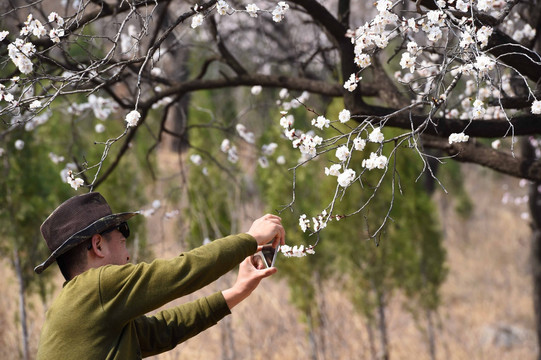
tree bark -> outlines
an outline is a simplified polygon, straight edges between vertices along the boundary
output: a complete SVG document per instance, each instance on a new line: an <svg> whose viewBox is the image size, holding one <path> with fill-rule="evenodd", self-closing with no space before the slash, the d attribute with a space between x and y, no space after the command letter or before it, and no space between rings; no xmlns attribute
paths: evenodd
<svg viewBox="0 0 541 360"><path fill-rule="evenodd" d="M377 291L378 301L378 317L379 325L380 341L381 351L380 349L381 355L377 358L384 360L389 360L390 358L388 339L388 335L386 323L385 306L385 300L384 295L381 291Z"/></svg>
<svg viewBox="0 0 541 360"><path fill-rule="evenodd" d="M19 308L21 325L22 343L22 351L24 360L29 360L29 349L28 338L27 323L26 308L25 289L24 278L23 278L18 249L14 249L14 256L13 260L19 286Z"/></svg>
<svg viewBox="0 0 541 360"><path fill-rule="evenodd" d="M541 195L538 188L541 186L541 181L537 181L530 184L529 195L529 208L532 221L531 222L532 233L531 238L531 261L533 288L533 301L537 334L538 350L537 359L541 360L541 273ZM522 148L523 158L535 160L535 150L528 139L522 139L521 146Z"/></svg>
<svg viewBox="0 0 541 360"><path fill-rule="evenodd" d="M427 323L427 333L429 349L430 356L431 360L436 360L436 344L435 337L434 324L432 314L433 310L427 308L426 307L425 312Z"/></svg>
<svg viewBox="0 0 541 360"><path fill-rule="evenodd" d="M371 355L373 360L377 360L377 353L375 343L375 338L372 324L372 320L368 319L366 326L369 339L369 343Z"/></svg>

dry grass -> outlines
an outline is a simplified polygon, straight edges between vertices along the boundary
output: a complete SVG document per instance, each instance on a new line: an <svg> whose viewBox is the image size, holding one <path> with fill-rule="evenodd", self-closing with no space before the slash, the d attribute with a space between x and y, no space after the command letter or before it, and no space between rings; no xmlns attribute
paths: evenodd
<svg viewBox="0 0 541 360"><path fill-rule="evenodd" d="M520 214L526 210L525 205L502 205L503 185L508 182L510 192L514 194L526 193L516 180L504 178L494 182L494 174L477 167L466 166L468 191L475 202L475 212L469 220L462 220L455 215L448 195L438 195L448 251L449 277L442 289L443 303L437 317L437 359L534 359L537 351L533 313L531 277L529 271L529 229L527 221L522 220ZM299 313L288 303L289 293L285 282L268 280L264 282L249 299L235 308L233 314L217 326L178 346L175 350L154 358L159 359L226 359L226 354L232 356L229 340L234 343L234 359L307 359L310 352L305 325L299 321ZM326 325L322 333L326 359L372 359L364 319L355 313L347 298L329 283L322 295ZM391 359L410 359L421 360L430 358L425 339L409 313L404 310L396 298L387 310L391 355ZM5 263L0 263L0 269L4 275L2 284L3 294L0 300L0 359L17 359L20 336L15 322L17 309L17 287ZM490 328L498 325L512 326L520 330L520 342L512 347L495 346L489 337ZM33 300L33 309L30 314L31 346L34 354L43 318L43 307ZM235 279L231 273L209 288L182 300L184 301L225 288ZM155 245L159 255L168 256L182 250L166 239ZM156 226L162 231L168 226ZM62 281L58 279L58 290Z"/></svg>

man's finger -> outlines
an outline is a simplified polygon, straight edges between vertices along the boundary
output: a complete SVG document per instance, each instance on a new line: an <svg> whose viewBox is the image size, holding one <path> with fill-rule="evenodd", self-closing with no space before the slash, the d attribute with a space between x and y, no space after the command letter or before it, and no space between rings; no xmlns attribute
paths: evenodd
<svg viewBox="0 0 541 360"><path fill-rule="evenodd" d="M263 269L258 271L258 273L260 276L260 278L265 278L270 276L274 274L278 271L278 269L274 267L270 267L272 268Z"/></svg>

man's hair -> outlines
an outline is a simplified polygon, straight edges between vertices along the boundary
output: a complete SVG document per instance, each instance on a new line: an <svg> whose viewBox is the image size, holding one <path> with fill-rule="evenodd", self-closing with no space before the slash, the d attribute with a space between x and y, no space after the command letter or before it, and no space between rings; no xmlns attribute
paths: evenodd
<svg viewBox="0 0 541 360"><path fill-rule="evenodd" d="M57 258L56 261L59 267L62 274L67 281L71 279L74 273L81 271L87 264L87 254L92 243L92 239L90 238L69 251ZM107 242L111 241L110 232L101 233L101 235Z"/></svg>
<svg viewBox="0 0 541 360"><path fill-rule="evenodd" d="M91 238L85 241L59 257L56 260L62 274L66 280L71 280L73 274L83 267L87 265L87 257L88 247L91 243Z"/></svg>

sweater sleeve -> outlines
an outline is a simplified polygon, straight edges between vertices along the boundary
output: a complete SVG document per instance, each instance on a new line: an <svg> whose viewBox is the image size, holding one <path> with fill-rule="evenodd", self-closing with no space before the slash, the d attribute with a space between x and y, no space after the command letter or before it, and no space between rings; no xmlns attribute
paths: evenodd
<svg viewBox="0 0 541 360"><path fill-rule="evenodd" d="M221 292L218 292L210 296L201 298L189 303L184 304L167 310L162 311L153 316L142 316L134 320L137 335L140 347L143 357L154 355L173 349L178 344L194 336L217 323L221 319L231 313Z"/></svg>
<svg viewBox="0 0 541 360"><path fill-rule="evenodd" d="M257 243L253 237L247 234L240 234L213 241L207 245L199 247L170 260L156 260L151 263L129 264L122 266L109 265L100 268L99 281L100 301L103 311L113 317L111 320L118 324L123 324L149 312L175 299L195 291L207 285L235 267L246 257L254 253L257 248Z"/></svg>

